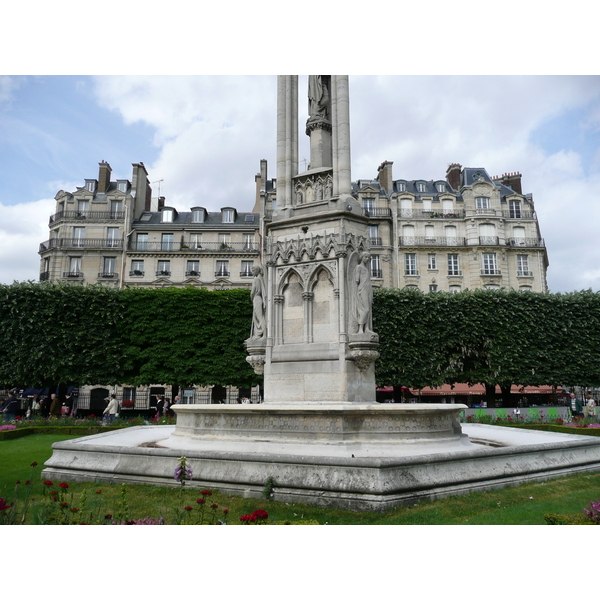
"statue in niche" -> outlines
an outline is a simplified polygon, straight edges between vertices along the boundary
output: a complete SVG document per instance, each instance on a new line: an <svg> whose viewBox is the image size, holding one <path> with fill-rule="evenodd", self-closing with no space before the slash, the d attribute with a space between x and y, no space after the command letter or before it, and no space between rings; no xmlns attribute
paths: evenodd
<svg viewBox="0 0 600 600"><path fill-rule="evenodd" d="M319 179L315 184L315 201L319 201L323 199L323 187Z"/></svg>
<svg viewBox="0 0 600 600"><path fill-rule="evenodd" d="M303 204L304 201L302 192L299 188L296 192L296 203L299 204Z"/></svg>
<svg viewBox="0 0 600 600"><path fill-rule="evenodd" d="M369 253L363 252L360 256L359 262L354 270L353 281L354 286L352 292L353 295L354 317L359 334L371 334L373 333L370 327L372 315L373 290L372 290L370 269L369 267L371 258Z"/></svg>
<svg viewBox="0 0 600 600"><path fill-rule="evenodd" d="M254 276L251 291L251 297L253 308L251 339L256 340L264 337L266 330L265 324L266 298L266 289L263 276L263 271L261 267L256 266L251 269Z"/></svg>
<svg viewBox="0 0 600 600"><path fill-rule="evenodd" d="M325 199L330 199L332 196L333 191L333 187L331 178L328 177L326 182L325 189Z"/></svg>
<svg viewBox="0 0 600 600"><path fill-rule="evenodd" d="M329 93L326 78L321 75L309 75L308 82L309 116L309 118L328 118Z"/></svg>

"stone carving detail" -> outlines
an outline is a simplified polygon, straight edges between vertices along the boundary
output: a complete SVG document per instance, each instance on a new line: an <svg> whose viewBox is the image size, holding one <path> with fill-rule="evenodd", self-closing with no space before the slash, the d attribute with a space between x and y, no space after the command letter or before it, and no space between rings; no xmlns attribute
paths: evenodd
<svg viewBox="0 0 600 600"><path fill-rule="evenodd" d="M349 355L350 359L354 361L358 367L359 371L363 372L367 370L372 363L379 358L380 354L376 350L361 348L357 348L350 350Z"/></svg>
<svg viewBox="0 0 600 600"><path fill-rule="evenodd" d="M263 269L259 266L255 266L252 270L254 277L251 292L251 298L253 305L253 314L252 321L251 340L262 339L266 333L265 319L266 309L266 291L263 274Z"/></svg>
<svg viewBox="0 0 600 600"><path fill-rule="evenodd" d="M251 354L246 357L246 361L251 365L253 369L256 374L260 375L264 374L265 356L264 352L263 354Z"/></svg>
<svg viewBox="0 0 600 600"><path fill-rule="evenodd" d="M329 107L330 93L328 87L328 80L327 76L317 75L309 75L308 82L308 95L309 105L308 110L310 118L328 118L329 114Z"/></svg>
<svg viewBox="0 0 600 600"><path fill-rule="evenodd" d="M363 252L359 257L359 261L353 271L350 283L351 287L350 289L352 304L352 321L353 329L350 333L369 334L373 333L371 328L372 318L372 309L373 293L370 275L370 268L366 265L370 265L370 256L367 252Z"/></svg>
<svg viewBox="0 0 600 600"><path fill-rule="evenodd" d="M333 191L333 181L331 175L322 175L307 177L301 181L297 181L294 187L295 197L295 205L300 205L312 202L316 202L331 199Z"/></svg>

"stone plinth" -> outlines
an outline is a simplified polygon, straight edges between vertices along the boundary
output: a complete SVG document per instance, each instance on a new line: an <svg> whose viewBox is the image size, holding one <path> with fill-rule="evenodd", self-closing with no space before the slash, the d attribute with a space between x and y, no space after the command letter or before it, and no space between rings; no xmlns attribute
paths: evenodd
<svg viewBox="0 0 600 600"><path fill-rule="evenodd" d="M463 437L459 420L460 412L468 407L461 404L433 404L429 405L405 404L315 404L303 403L298 405L263 404L259 405L177 405L173 407L177 414L177 424L174 437L187 437L197 440L263 441L305 444L385 444L389 446L396 444L459 441Z"/></svg>

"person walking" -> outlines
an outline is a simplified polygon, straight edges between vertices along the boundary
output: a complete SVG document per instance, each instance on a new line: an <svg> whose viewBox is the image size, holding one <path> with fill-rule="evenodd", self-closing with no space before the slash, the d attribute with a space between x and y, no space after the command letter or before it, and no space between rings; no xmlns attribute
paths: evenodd
<svg viewBox="0 0 600 600"><path fill-rule="evenodd" d="M118 414L119 405L115 394L112 394L108 404L104 410L102 415L107 415L107 422L109 425L113 423Z"/></svg>
<svg viewBox="0 0 600 600"><path fill-rule="evenodd" d="M50 416L57 417L61 417L61 403L58 398L57 394L51 394L50 401Z"/></svg>
<svg viewBox="0 0 600 600"><path fill-rule="evenodd" d="M585 399L586 397L586 404L583 410L584 417L589 418L593 418L595 415L595 410L596 404L594 400L590 394L586 394Z"/></svg>

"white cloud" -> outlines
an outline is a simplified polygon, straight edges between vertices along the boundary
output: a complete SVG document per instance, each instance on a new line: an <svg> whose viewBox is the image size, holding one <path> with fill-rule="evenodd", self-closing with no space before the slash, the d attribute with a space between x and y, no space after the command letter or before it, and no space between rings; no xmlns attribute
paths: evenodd
<svg viewBox="0 0 600 600"><path fill-rule="evenodd" d="M6 206L0 204L0 209L2 216L0 223L0 255L2 259L0 270L0 283L9 284L15 281L38 280L40 271L38 249L40 243L48 239L48 218L54 212L55 203L54 199L44 199L34 202Z"/></svg>

